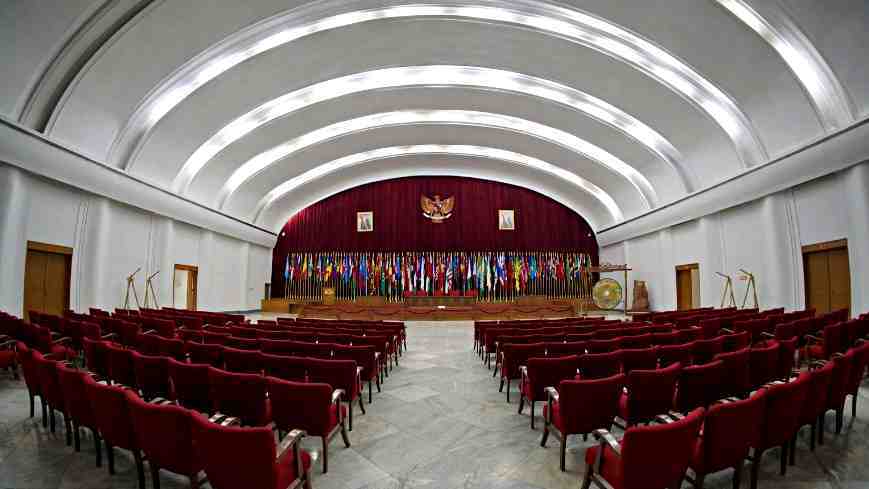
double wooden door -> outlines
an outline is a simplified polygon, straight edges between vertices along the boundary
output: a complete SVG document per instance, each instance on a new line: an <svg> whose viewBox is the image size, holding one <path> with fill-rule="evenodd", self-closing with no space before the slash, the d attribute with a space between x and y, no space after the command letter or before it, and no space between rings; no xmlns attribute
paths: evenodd
<svg viewBox="0 0 869 489"><path fill-rule="evenodd" d="M846 240L836 241L807 246L803 248L803 256L805 284L806 308L816 308L818 314L840 309L850 309L851 302L850 269L847 244Z"/></svg>
<svg viewBox="0 0 869 489"><path fill-rule="evenodd" d="M24 296L24 316L29 320L29 311L33 311L56 315L62 315L63 311L69 308L72 252L72 248L33 242L28 242L28 246L25 265Z"/></svg>

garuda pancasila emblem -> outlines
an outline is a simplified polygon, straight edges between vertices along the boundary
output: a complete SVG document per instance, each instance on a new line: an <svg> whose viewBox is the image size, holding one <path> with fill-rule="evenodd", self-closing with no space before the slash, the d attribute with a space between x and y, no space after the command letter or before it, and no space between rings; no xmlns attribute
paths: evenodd
<svg viewBox="0 0 869 489"><path fill-rule="evenodd" d="M420 199L420 205L424 216L429 219L434 223L439 223L451 217L455 203L455 196L442 200L439 195L435 195L433 199L428 198L423 194Z"/></svg>

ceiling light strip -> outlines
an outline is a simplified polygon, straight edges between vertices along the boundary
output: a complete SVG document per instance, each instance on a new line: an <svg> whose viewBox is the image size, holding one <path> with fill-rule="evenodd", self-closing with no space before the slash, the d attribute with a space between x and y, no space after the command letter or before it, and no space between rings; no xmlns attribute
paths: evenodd
<svg viewBox="0 0 869 489"><path fill-rule="evenodd" d="M665 50L620 26L579 10L536 0L452 0L408 4L400 0L363 0L352 2L344 0L328 0L309 4L296 8L240 31L191 60L154 88L140 105L112 145L109 157L111 163L129 169L154 126L171 110L202 86L247 59L311 34L374 20L419 17L439 17L464 18L517 25L560 38L593 49L626 63L665 85L705 113L727 133L744 165L749 166L766 161L766 152L748 118L728 95L689 66Z"/></svg>
<svg viewBox="0 0 869 489"><path fill-rule="evenodd" d="M621 209L609 194L594 184L573 173L544 161L522 154L497 148L471 145L449 145L427 144L389 147L375 149L346 156L320 165L286 181L269 191L258 203L253 213L251 222L257 222L266 210L279 199L299 187L344 169L370 162L392 158L421 155L442 155L465 156L495 160L526 167L549 174L561 179L568 181L601 203L616 223L624 219Z"/></svg>
<svg viewBox="0 0 869 489"><path fill-rule="evenodd" d="M567 132L528 120L511 116L486 112L457 110L410 110L379 113L339 122L307 133L262 152L247 161L234 171L217 194L217 206L222 209L239 187L252 178L282 160L318 144L356 133L389 127L425 124L465 125L479 127L487 127L516 132L532 137L539 138L578 154L617 174L635 188L647 210L657 206L658 196L649 181L637 170L605 150Z"/></svg>
<svg viewBox="0 0 869 489"><path fill-rule="evenodd" d="M847 126L855 121L855 112L843 86L823 57L796 24L776 2L750 2L743 0L714 0L766 41L786 63L807 94L822 124L829 133Z"/></svg>

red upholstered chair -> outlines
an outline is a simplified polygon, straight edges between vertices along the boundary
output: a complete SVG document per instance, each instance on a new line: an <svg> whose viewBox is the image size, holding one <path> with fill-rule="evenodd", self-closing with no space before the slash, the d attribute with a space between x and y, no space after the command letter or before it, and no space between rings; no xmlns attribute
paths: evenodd
<svg viewBox="0 0 869 489"><path fill-rule="evenodd" d="M715 356L714 360L722 360L728 373L721 385L723 397L728 397L733 396L741 398L745 398L751 389L750 362L750 348L745 348L732 352L726 352Z"/></svg>
<svg viewBox="0 0 869 489"><path fill-rule="evenodd" d="M621 355L622 367L623 373L627 374L636 369L643 370L653 370L657 368L658 364L658 356L656 348L652 347L651 348L633 349L626 349L624 348L620 350Z"/></svg>
<svg viewBox="0 0 869 489"><path fill-rule="evenodd" d="M701 339L703 334L702 330L693 326L692 328L682 329L678 330L677 332L679 343L687 343Z"/></svg>
<svg viewBox="0 0 869 489"><path fill-rule="evenodd" d="M796 436L800 429L806 426L810 426L810 450L814 451L818 435L817 431L820 421L827 409L827 402L834 373L834 362L828 362L824 365L817 365L818 368L809 371L809 381L808 394L804 403L799 410L799 416L796 433L791 443L791 466L795 460L794 452Z"/></svg>
<svg viewBox="0 0 869 489"><path fill-rule="evenodd" d="M353 430L353 403L358 400L361 411L365 415L365 410L360 393L360 380L359 371L355 361L351 360L333 360L307 359L306 363L309 382L329 384L333 389L340 389L344 391L344 401L348 403L348 408L349 431Z"/></svg>
<svg viewBox="0 0 869 489"><path fill-rule="evenodd" d="M302 382L306 381L307 377L307 358L288 356L267 354L263 353L261 359L266 375L286 380Z"/></svg>
<svg viewBox="0 0 869 489"><path fill-rule="evenodd" d="M738 489L741 483L742 469L757 432L757 428L763 421L765 397L765 391L761 390L746 400L732 401L724 400L711 406L706 412L701 436L697 440L690 465L695 475L694 485L702 489L706 475L730 468L734 468L733 487Z"/></svg>
<svg viewBox="0 0 869 489"><path fill-rule="evenodd" d="M295 351L295 347L294 349L295 342L287 339L273 339L259 338L260 346L260 350L264 353L286 355L292 355Z"/></svg>
<svg viewBox="0 0 869 489"><path fill-rule="evenodd" d="M690 365L692 363L694 347L694 342L689 343L658 346L656 351L657 355L658 363L661 367L665 367L674 363L680 363L684 366Z"/></svg>
<svg viewBox="0 0 869 489"><path fill-rule="evenodd" d="M846 393L851 396L852 417L856 417L857 400L859 396L859 388L865 376L866 369L869 364L869 342L862 341L858 346L852 349L853 353L850 358L852 362L847 383L845 387ZM849 357L846 352L846 359Z"/></svg>
<svg viewBox="0 0 869 489"><path fill-rule="evenodd" d="M679 412L686 413L698 407L707 407L724 396L720 389L722 383L727 374L726 369L723 362L719 360L700 365L686 366L680 371L676 399L676 408Z"/></svg>
<svg viewBox="0 0 869 489"><path fill-rule="evenodd" d="M232 372L261 374L263 370L261 355L259 351L244 350L227 347L222 348L221 355L225 365L225 369Z"/></svg>
<svg viewBox="0 0 869 489"><path fill-rule="evenodd" d="M743 349L749 347L751 344L751 334L748 332L738 332L736 333L723 335L724 341L723 348L725 352L731 352Z"/></svg>
<svg viewBox="0 0 869 489"><path fill-rule="evenodd" d="M660 346L667 345L673 345L679 343L679 332L672 332L657 333L653 333L653 344Z"/></svg>
<svg viewBox="0 0 869 489"><path fill-rule="evenodd" d="M565 356L577 355L577 356L585 354L586 346L586 342L582 341L576 342L545 342L544 345L546 352L546 356L553 358Z"/></svg>
<svg viewBox="0 0 869 489"><path fill-rule="evenodd" d="M203 417L194 415L194 439L197 455L201 461L210 484L215 489L296 489L300 487L311 489L310 480L308 472L311 460L309 454L300 448L300 443L305 433L300 430L293 430L276 448L274 434L270 427L247 428L222 426Z"/></svg>
<svg viewBox="0 0 869 489"><path fill-rule="evenodd" d="M545 447L551 429L553 426L557 430L560 443L560 470L565 471L566 444L568 435L583 434L585 439L587 434L599 429L610 430L618 410L618 404L626 379L624 375L620 374L602 379L582 380L562 380L557 387L547 387L548 403L544 405L543 413L545 421L544 431L540 446Z"/></svg>
<svg viewBox="0 0 869 489"><path fill-rule="evenodd" d="M634 370L627 375L626 392L622 394L619 405L619 416L630 426L643 422L651 422L657 415L669 412L672 408L676 389L676 385L682 366L677 363L661 369L653 370Z"/></svg>
<svg viewBox="0 0 869 489"><path fill-rule="evenodd" d="M142 394L145 399L149 401L155 398L171 399L171 391L169 370L168 363L169 357L143 355L134 351L132 353L136 382L135 384Z"/></svg>
<svg viewBox="0 0 869 489"><path fill-rule="evenodd" d="M607 431L599 430L594 433L600 440L600 445L587 449L585 458L587 467L582 489L588 489L593 482L598 488L629 489L664 489L680 487L695 449L697 437L703 420L704 411L701 407L682 419L670 423L628 428L620 442Z"/></svg>
<svg viewBox="0 0 869 489"><path fill-rule="evenodd" d="M17 340L9 339L0 343L0 367L9 370L12 374L14 379L19 379L17 364L17 356L14 348Z"/></svg>
<svg viewBox="0 0 869 489"><path fill-rule="evenodd" d="M179 406L168 403L148 403L131 391L127 391L126 395L137 444L148 460L152 478L153 489L160 489L159 469L163 469L189 478L191 488L195 489L199 487L199 472L203 469L193 442L193 417L202 415Z"/></svg>
<svg viewBox="0 0 869 489"><path fill-rule="evenodd" d="M62 337L56 338L52 335L52 331L47 328L36 325L32 325L31 329L34 340L33 348L44 355L50 355L57 360L65 360L75 357L75 352L67 346L71 342L71 338L67 337Z"/></svg>
<svg viewBox="0 0 869 489"><path fill-rule="evenodd" d="M203 343L210 344L217 344L222 345L226 344L230 337L229 333L213 332L206 330L202 331L202 339Z"/></svg>
<svg viewBox="0 0 869 489"><path fill-rule="evenodd" d="M350 441L347 433L345 421L347 410L340 402L344 391L334 390L330 385L321 383L307 383L291 382L271 377L268 378L270 399L272 403L275 426L281 431L289 432L295 429L304 430L308 436L316 436L322 438L323 473L328 473L328 446L333 437L340 432L346 447L350 448Z"/></svg>
<svg viewBox="0 0 869 489"><path fill-rule="evenodd" d="M165 338L175 338L176 334L176 323L172 320L153 318L144 318L143 324L145 329L154 331L156 334Z"/></svg>
<svg viewBox="0 0 869 489"><path fill-rule="evenodd" d="M113 384L118 384L129 387L135 388L136 384L135 375L135 368L132 355L134 350L125 349L110 343L106 345L109 375L109 378Z"/></svg>
<svg viewBox="0 0 869 489"><path fill-rule="evenodd" d="M139 334L135 343L135 349L140 352L146 355L156 356L160 356L160 340L162 338L155 333L149 333L147 334Z"/></svg>
<svg viewBox="0 0 869 489"><path fill-rule="evenodd" d="M588 351L591 353L604 353L613 352L621 348L621 337L617 338L607 339L593 339L588 342Z"/></svg>
<svg viewBox="0 0 869 489"><path fill-rule="evenodd" d="M771 448L781 447L780 460L780 475L786 475L788 450L799 426L800 412L796 407L802 406L809 392L809 373L804 373L793 382L773 384L766 388L766 398L763 422L756 433L755 440L752 445L754 449L752 454L751 489L756 489L760 463L764 452Z"/></svg>
<svg viewBox="0 0 869 489"><path fill-rule="evenodd" d="M372 388L375 382L379 393L381 388L380 385L379 366L376 349L370 345L357 345L355 346L342 346L334 351L334 358L340 360L352 360L356 361L357 366L363 368L360 372L360 378L362 382L368 384L369 399L368 400L370 405L373 398Z"/></svg>
<svg viewBox="0 0 869 489"><path fill-rule="evenodd" d="M770 341L765 345L761 344L750 348L750 365L749 370L752 388L757 389L765 384L774 380L778 377L779 369L779 344L774 341Z"/></svg>
<svg viewBox="0 0 869 489"><path fill-rule="evenodd" d="M42 397L39 374L33 359L33 351L22 341L16 342L16 352L18 362L21 366L22 373L28 393L30 406L30 417L35 417L35 399L38 395L42 408L42 420L44 428L48 425L47 414L45 407L45 402Z"/></svg>
<svg viewBox="0 0 869 489"><path fill-rule="evenodd" d="M580 377L584 380L589 379L610 377L619 373L621 369L621 354L618 350L614 352L597 354L590 353L579 357Z"/></svg>
<svg viewBox="0 0 869 489"><path fill-rule="evenodd" d="M645 334L643 334L632 336L628 336L622 337L620 344L620 348L624 350L630 350L647 349L653 345L653 336L650 332Z"/></svg>
<svg viewBox="0 0 869 489"><path fill-rule="evenodd" d="M809 342L806 348L806 357L810 359L827 359L831 358L833 354L844 352L845 347L844 340L844 323L836 323L824 327L822 337L811 335L805 335Z"/></svg>
<svg viewBox="0 0 869 489"><path fill-rule="evenodd" d="M724 335L710 339L706 339L694 341L692 351L693 363L698 364L706 363L713 360L712 359L717 355L724 351Z"/></svg>
<svg viewBox="0 0 869 489"><path fill-rule="evenodd" d="M832 359L834 366L834 371L827 399L827 405L821 418L821 436L820 441L823 442L823 432L825 424L824 419L827 411L832 410L836 413L835 424L836 435L842 431L845 403L848 392L848 383L850 378L854 355L853 350L848 352L844 355L840 354L835 354Z"/></svg>
<svg viewBox="0 0 869 489"><path fill-rule="evenodd" d="M72 445L72 432L68 417L65 413L65 404L61 387L59 381L57 370L60 363L52 358L47 358L37 351L33 351L32 354L33 365L39 380L40 389L43 411L47 410L49 419L50 432L54 433L56 429L56 424L55 411L59 412L63 415L66 431L67 445Z"/></svg>
<svg viewBox="0 0 869 489"><path fill-rule="evenodd" d="M116 341L122 345L129 347L135 346L139 335L141 333L141 329L140 325L133 322L123 321L118 321L112 325L112 331L116 336Z"/></svg>
<svg viewBox="0 0 869 489"><path fill-rule="evenodd" d="M698 322L698 327L703 331L702 335L704 339L710 339L714 338L718 336L721 328L721 319L717 318L711 318L709 319L703 319Z"/></svg>
<svg viewBox="0 0 869 489"><path fill-rule="evenodd" d="M520 401L518 411L521 415L526 400L529 404L531 413L531 428L534 429L535 406L536 401L546 401L547 397L546 388L557 386L563 380L573 379L576 375L578 360L576 356L553 358L529 358L522 372L522 379L520 389Z"/></svg>
<svg viewBox="0 0 869 489"><path fill-rule="evenodd" d="M185 344L185 349L187 352L191 363L202 363L211 365L219 368L223 366L222 353L223 347L219 344L200 343L187 341Z"/></svg>
<svg viewBox="0 0 869 489"><path fill-rule="evenodd" d="M777 339L779 347L776 378L780 380L788 380L791 376L794 369L797 364L797 351L799 338L793 337L789 339Z"/></svg>
<svg viewBox="0 0 869 489"><path fill-rule="evenodd" d="M122 448L132 452L137 466L138 484L139 489L145 489L144 470L142 458L135 435L126 395L127 389L123 387L98 383L89 378L85 378L85 385L99 433L105 442L108 464L108 470L111 475L115 475L114 448Z"/></svg>
<svg viewBox="0 0 869 489"><path fill-rule="evenodd" d="M178 360L186 360L187 354L183 340L175 338L166 338L158 336L157 345L158 343L158 355L174 358Z"/></svg>
<svg viewBox="0 0 869 489"><path fill-rule="evenodd" d="M231 336L226 339L224 345L231 348L246 350L257 351L259 350L259 341L254 338L249 338L241 337Z"/></svg>
<svg viewBox="0 0 869 489"><path fill-rule="evenodd" d="M243 426L264 426L272 422L271 406L267 396L267 383L266 378L259 374L237 373L209 367L210 396L216 412L238 418Z"/></svg>
<svg viewBox="0 0 869 489"><path fill-rule="evenodd" d="M502 392L506 380L507 394L507 401L509 404L510 399L511 383L512 380L521 378L520 367L526 364L529 358L534 357L543 357L545 354L545 343L539 343L523 344L503 343L499 343L499 348L501 380L498 392ZM499 367L496 362L496 369Z"/></svg>
<svg viewBox="0 0 869 489"><path fill-rule="evenodd" d="M178 361L170 358L168 361L170 378L172 382L173 391L176 402L189 409L193 409L205 413L213 413L213 407L210 397L209 370L209 364L193 364Z"/></svg>
<svg viewBox="0 0 869 489"><path fill-rule="evenodd" d="M92 380L87 371L74 369L61 364L58 368L58 378L63 394L65 405L65 413L69 417L74 441L75 452L80 452L80 428L88 428L91 432L94 439L96 455L96 466L101 467L101 442L95 416L87 392L87 382Z"/></svg>

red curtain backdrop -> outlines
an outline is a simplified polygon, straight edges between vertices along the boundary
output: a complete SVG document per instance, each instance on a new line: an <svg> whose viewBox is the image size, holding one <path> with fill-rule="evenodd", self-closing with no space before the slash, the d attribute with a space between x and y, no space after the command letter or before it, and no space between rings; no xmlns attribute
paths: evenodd
<svg viewBox="0 0 869 489"><path fill-rule="evenodd" d="M479 251L498 250L513 251L556 250L584 252L591 255L593 262L597 263L598 245L592 229L583 217L561 204L536 192L521 187L497 182L461 177L409 177L372 183L339 193L310 206L290 218L283 228L273 252L272 286L275 291L283 290L283 272L287 254L292 252L347 251ZM452 217L440 224L435 224L423 216L419 201L422 194L432 199L437 193L443 200L454 195L456 199ZM356 232L356 212L372 211L374 215L374 232ZM498 209L515 210L515 231L502 231L498 228Z"/></svg>

